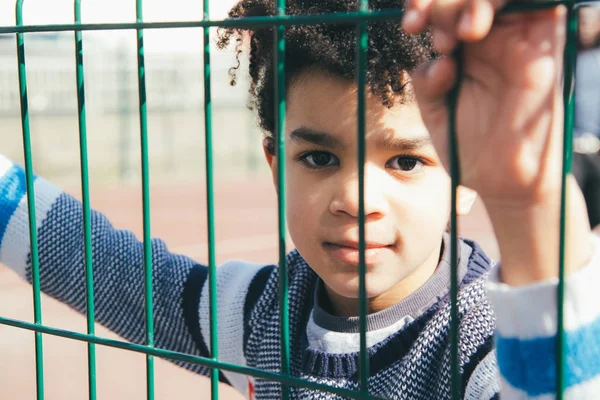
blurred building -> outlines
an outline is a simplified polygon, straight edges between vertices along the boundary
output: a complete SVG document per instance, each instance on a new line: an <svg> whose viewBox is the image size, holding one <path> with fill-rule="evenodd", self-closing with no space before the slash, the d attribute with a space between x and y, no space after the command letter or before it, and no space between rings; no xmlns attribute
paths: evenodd
<svg viewBox="0 0 600 400"><path fill-rule="evenodd" d="M145 66L151 164L158 175L168 178L202 174L199 156L204 153L203 101L204 95L201 30L195 30L184 37L189 52L146 52ZM95 171L103 180L124 179L139 176L139 124L137 54L135 41L122 41L116 45L84 32L83 50L84 56L85 91L90 157L102 169ZM78 164L77 85L74 36L71 31L47 34L25 34L25 52L29 108L37 169L53 179L78 180ZM260 136L252 114L247 108L247 74L240 73L235 88L230 85L229 68L236 63L234 52L214 50L211 55L213 126L217 174L255 171L260 153ZM0 121L3 127L3 153L18 160L22 154L18 68L15 34L0 35Z"/></svg>
<svg viewBox="0 0 600 400"><path fill-rule="evenodd" d="M76 99L76 83L73 33L58 32L46 34L25 34L25 42L27 73L30 107L32 113L52 114L71 113ZM91 112L116 112L132 105L125 101L130 98L137 99L138 87L136 49L124 44L119 47L110 46L105 43L85 38L84 43L84 57L86 92L86 101ZM198 51L187 53L163 54L150 54L146 55L147 93L148 107L154 109L183 109L196 108L203 103L202 58ZM0 114L8 115L20 113L16 44L15 35L0 34ZM211 54L212 73L217 78L212 80L214 102L245 107L246 100L240 93L229 90L229 82L223 78L232 64L231 53L216 51ZM244 86L244 76L240 76L242 81L239 85ZM199 50L199 40L195 44Z"/></svg>

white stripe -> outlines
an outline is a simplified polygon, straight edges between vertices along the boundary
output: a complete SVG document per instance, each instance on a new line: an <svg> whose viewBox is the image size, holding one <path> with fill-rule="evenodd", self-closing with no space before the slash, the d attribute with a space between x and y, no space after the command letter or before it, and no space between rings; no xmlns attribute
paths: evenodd
<svg viewBox="0 0 600 400"><path fill-rule="evenodd" d="M492 398L494 394L498 393L500 390L499 374L496 359L496 351L492 351L478 364L470 378L466 388L464 400L488 400Z"/></svg>
<svg viewBox="0 0 600 400"><path fill-rule="evenodd" d="M503 376L500 376L500 388L501 386L500 399L503 400L528 400L527 394L523 391L516 388L511 385L505 380ZM545 395L544 396L540 396L534 397L538 400L544 400ZM555 396L551 398L555 400Z"/></svg>
<svg viewBox="0 0 600 400"><path fill-rule="evenodd" d="M600 376L596 376L596 377L592 379L569 388L565 392L566 395L565 398L571 400L597 400L600 395ZM554 399L554 396L549 398Z"/></svg>
<svg viewBox="0 0 600 400"><path fill-rule="evenodd" d="M309 348L331 354L344 354L358 352L360 351L360 333L354 333L330 331L318 325L314 320L313 312L311 312L306 330ZM372 331L366 332L367 347L371 347L383 341L393 334L397 332L415 319L411 316L407 315L388 327Z"/></svg>
<svg viewBox="0 0 600 400"><path fill-rule="evenodd" d="M13 270L24 279L26 279L27 261L30 250L29 221L27 198L26 194L21 200L15 212L12 216L8 224L0 249L0 262L4 264ZM36 198L36 225L38 233L43 222L46 218L55 201L63 192L58 188L42 178L37 178L34 184L34 190Z"/></svg>
<svg viewBox="0 0 600 400"><path fill-rule="evenodd" d="M596 400L599 398L600 388L600 376L593 379L571 387L565 390L563 398L566 400ZM523 391L516 388L511 385L502 377L500 378L501 386L501 391L500 400L555 400L556 396L555 394L546 394L538 396L530 397Z"/></svg>
<svg viewBox="0 0 600 400"><path fill-rule="evenodd" d="M489 298L494 308L497 324L497 330L501 336L509 338L514 337L524 339L554 336L557 330L557 289L558 279L553 279L522 287L512 287L499 282L498 273L499 268L494 268L491 274L487 289ZM593 255L588 264L566 278L565 287L564 317L565 330L572 331L591 323L600 317L600 308L597 301L598 286L600 282L600 238L591 234L591 240L593 248Z"/></svg>
<svg viewBox="0 0 600 400"><path fill-rule="evenodd" d="M14 165L10 160L5 157L1 155L0 156L0 178L4 176L12 167Z"/></svg>
<svg viewBox="0 0 600 400"><path fill-rule="evenodd" d="M218 346L219 350L219 360L243 366L247 365L243 350L244 307L250 283L256 274L265 265L248 263L241 261L231 261L224 264L217 269ZM201 332L206 345L210 350L210 324L209 301L208 278L202 289L199 310L199 315ZM222 371L232 385L242 393L246 393L248 384L246 376L239 374Z"/></svg>

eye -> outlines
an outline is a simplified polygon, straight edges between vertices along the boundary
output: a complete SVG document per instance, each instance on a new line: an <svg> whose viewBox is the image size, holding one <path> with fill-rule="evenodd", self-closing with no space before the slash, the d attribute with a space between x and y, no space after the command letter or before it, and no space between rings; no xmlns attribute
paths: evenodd
<svg viewBox="0 0 600 400"><path fill-rule="evenodd" d="M418 172L423 167L423 163L420 159L416 157L404 156L398 156L393 158L387 163L386 167L405 172L409 172L414 173Z"/></svg>
<svg viewBox="0 0 600 400"><path fill-rule="evenodd" d="M332 154L327 152L321 151L314 151L303 154L299 159L310 168L322 168L330 166L337 165L340 161Z"/></svg>

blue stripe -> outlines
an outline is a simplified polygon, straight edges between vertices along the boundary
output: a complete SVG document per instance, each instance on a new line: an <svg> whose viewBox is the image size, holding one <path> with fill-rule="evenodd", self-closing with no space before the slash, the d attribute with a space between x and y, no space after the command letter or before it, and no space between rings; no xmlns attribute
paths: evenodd
<svg viewBox="0 0 600 400"><path fill-rule="evenodd" d="M556 336L523 340L512 338L505 338L497 336L497 357L500 371L506 381L516 388L525 392L530 396L536 396L556 393L556 369L555 354ZM573 331L565 332L566 370L565 389L580 384L600 375L600 317L590 324ZM592 303L588 307L596 307Z"/></svg>
<svg viewBox="0 0 600 400"><path fill-rule="evenodd" d="M15 212L21 200L26 193L26 182L24 170L20 167L15 165L9 169L7 173L0 178L0 246L1 244L9 222L12 216Z"/></svg>

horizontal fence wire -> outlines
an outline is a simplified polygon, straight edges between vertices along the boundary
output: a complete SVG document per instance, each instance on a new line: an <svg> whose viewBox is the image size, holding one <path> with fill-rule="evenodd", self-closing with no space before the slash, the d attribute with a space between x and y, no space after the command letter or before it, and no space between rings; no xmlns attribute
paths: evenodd
<svg viewBox="0 0 600 400"><path fill-rule="evenodd" d="M335 13L315 15L296 15L247 17L236 19L178 21L152 22L104 23L66 24L27 25L17 26L0 26L0 34L9 33L47 32L73 31L78 30L82 31L146 29L187 28L218 27L241 28L282 25L286 27L292 25L307 25L333 23L351 23L355 24L361 21L368 22L382 20L401 19L404 11L400 9L390 9L378 11ZM503 10L507 12L524 11L551 8L561 4L565 5L574 4L569 0L559 0L555 1L545 1L522 3L512 3ZM577 1L576 4L594 4L596 1Z"/></svg>
<svg viewBox="0 0 600 400"><path fill-rule="evenodd" d="M385 400L384 398L346 389L318 383L269 371L223 362L218 362L208 358L196 356L139 344L93 336L77 332L54 328L39 324L35 324L3 317L0 317L0 324L79 341L89 342L101 345L159 357L166 359L201 365L210 368L215 368L271 381L284 383L290 386L307 388L339 395L346 398L368 400Z"/></svg>
<svg viewBox="0 0 600 400"><path fill-rule="evenodd" d="M290 387L304 387L358 399L377 399L368 394L368 354L366 344L366 303L364 214L365 110L366 54L368 45L367 22L402 18L403 10L368 11L368 0L361 0L358 12L315 15L285 15L285 0L277 0L277 15L239 19L209 20L208 0L204 6L203 21L143 22L142 0L136 0L136 23L81 24L81 0L74 1L75 24L23 25L23 0L16 1L16 26L0 26L0 33L16 33L24 156L27 188L34 305L34 324L0 317L0 324L30 330L35 333L37 399L44 399L44 385L42 333L88 342L89 399L95 399L95 344L147 354L147 399L154 399L154 356L202 365L212 369L211 378L212 399L218 399L218 369L224 370L282 383L282 398L288 398ZM286 264L284 151L285 144L285 26L343 22L357 25L358 139L359 181L360 327L360 392L303 380L290 375L288 292L288 273ZM249 27L253 26L274 26L275 46L274 70L276 74L275 101L279 197L278 203L279 223L279 297L281 328L281 374L218 361L215 246L214 233L212 150L212 113L210 89L210 27ZM211 359L154 348L152 293L152 265L148 155L148 131L146 107L145 68L143 29L186 28L190 27L204 28L205 133L206 137L207 203L209 239L209 279L211 335ZM94 333L94 307L91 236L83 64L82 31L136 29L137 35L140 132L142 159L142 189L144 232L144 267L146 314L146 346L97 337ZM75 36L78 108L85 250L85 261L87 304L87 335L44 326L41 313L39 264L31 142L28 107L24 33L73 31ZM561 399L564 391L565 362L564 339L564 272L566 191L566 177L571 169L572 140L574 116L574 87L578 15L577 10L582 5L599 3L595 1L572 1L562 0L511 4L503 11L510 12L544 9L562 4L568 7L567 36L564 57L564 134L560 226L558 308L558 330L556 350L557 399ZM448 97L452 191L451 196L451 327L452 395L455 400L460 396L458 311L456 190L460 182L455 113L460 85L459 81Z"/></svg>

